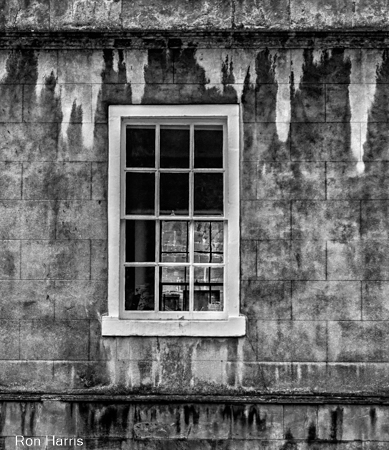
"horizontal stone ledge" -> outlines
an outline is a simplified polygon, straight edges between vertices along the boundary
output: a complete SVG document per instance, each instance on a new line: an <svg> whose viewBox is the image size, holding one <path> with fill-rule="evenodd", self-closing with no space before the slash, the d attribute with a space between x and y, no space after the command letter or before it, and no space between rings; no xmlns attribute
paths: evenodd
<svg viewBox="0 0 389 450"><path fill-rule="evenodd" d="M125 395L106 393L94 393L96 394L82 392L75 394L68 394L22 393L2 392L0 395L0 402L37 402L56 401L73 403L80 402L119 403L144 403L191 404L277 404L281 405L285 404L290 405L326 405L330 404L341 405L374 405L389 406L389 396L361 395L334 395L286 394L282 393L278 394L248 395L198 395L194 394L188 395L183 395L165 394L155 395L139 394Z"/></svg>
<svg viewBox="0 0 389 450"><path fill-rule="evenodd" d="M169 49L190 47L201 48L278 48L359 48L379 48L386 49L389 45L389 31L369 29L351 29L320 31L322 30L271 30L267 29L259 30L236 30L232 29L218 30L158 30L116 31L12 31L0 32L0 48L21 49L82 49L125 48L138 49L169 48Z"/></svg>

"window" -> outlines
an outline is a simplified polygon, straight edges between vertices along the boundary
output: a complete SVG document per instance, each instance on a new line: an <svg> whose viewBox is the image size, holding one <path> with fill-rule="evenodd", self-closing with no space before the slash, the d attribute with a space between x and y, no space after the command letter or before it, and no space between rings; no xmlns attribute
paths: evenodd
<svg viewBox="0 0 389 450"><path fill-rule="evenodd" d="M103 335L139 335L240 336L245 334L245 318L239 314L239 105L109 106L108 242L108 316L103 316Z"/></svg>

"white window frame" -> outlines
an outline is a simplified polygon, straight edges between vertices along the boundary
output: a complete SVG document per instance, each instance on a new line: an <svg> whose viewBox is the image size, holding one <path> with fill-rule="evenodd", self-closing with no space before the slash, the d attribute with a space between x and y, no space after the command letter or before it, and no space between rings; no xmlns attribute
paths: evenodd
<svg viewBox="0 0 389 450"><path fill-rule="evenodd" d="M239 105L138 105L118 106L109 106L109 147L108 170L108 316L102 316L102 335L107 336L213 336L217 337L246 335L246 317L239 314L240 269L239 216L239 145L240 141L239 124ZM182 319L182 311L171 314L135 311L133 315L122 310L120 301L122 257L121 246L121 195L123 195L122 170L124 135L126 125L133 120L157 120L176 119L181 120L186 119L192 120L224 121L227 137L227 148L224 156L225 180L225 217L228 222L228 227L225 239L224 309L222 314L204 312L193 314L191 318Z"/></svg>

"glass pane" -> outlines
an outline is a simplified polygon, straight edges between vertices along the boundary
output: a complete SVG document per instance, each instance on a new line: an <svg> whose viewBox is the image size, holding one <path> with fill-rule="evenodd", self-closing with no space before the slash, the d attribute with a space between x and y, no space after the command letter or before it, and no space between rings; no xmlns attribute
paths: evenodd
<svg viewBox="0 0 389 450"><path fill-rule="evenodd" d="M155 262L155 221L150 220L142 221L143 220L136 221L132 220L126 222L125 226L126 228L125 232L126 238L125 242L126 262Z"/></svg>
<svg viewBox="0 0 389 450"><path fill-rule="evenodd" d="M194 214L199 215L223 215L223 173L196 173L194 176Z"/></svg>
<svg viewBox="0 0 389 450"><path fill-rule="evenodd" d="M165 168L189 168L189 150L190 134L189 127L165 127L161 126L160 131L160 167Z"/></svg>
<svg viewBox="0 0 389 450"><path fill-rule="evenodd" d="M189 311L189 267L162 267L160 270L160 311Z"/></svg>
<svg viewBox="0 0 389 450"><path fill-rule="evenodd" d="M194 267L194 311L223 311L223 273L224 269L221 267Z"/></svg>
<svg viewBox="0 0 389 450"><path fill-rule="evenodd" d="M126 173L126 214L154 214L155 181L155 177L154 173Z"/></svg>
<svg viewBox="0 0 389 450"><path fill-rule="evenodd" d="M189 215L189 173L160 173L160 214L169 215Z"/></svg>
<svg viewBox="0 0 389 450"><path fill-rule="evenodd" d="M142 310L147 311L154 310L154 291L155 267L125 267L125 310Z"/></svg>
<svg viewBox="0 0 389 450"><path fill-rule="evenodd" d="M126 128L126 167L155 167L155 127L131 127Z"/></svg>
<svg viewBox="0 0 389 450"><path fill-rule="evenodd" d="M194 134L194 168L223 168L223 130L222 126L216 127L208 127L203 126L199 127L195 127Z"/></svg>
<svg viewBox="0 0 389 450"><path fill-rule="evenodd" d="M195 222L194 227L194 263L223 263L223 222Z"/></svg>
<svg viewBox="0 0 389 450"><path fill-rule="evenodd" d="M161 224L161 232L160 230L161 239L160 260L163 262L189 262L189 237L188 228L189 222L183 221L162 221Z"/></svg>

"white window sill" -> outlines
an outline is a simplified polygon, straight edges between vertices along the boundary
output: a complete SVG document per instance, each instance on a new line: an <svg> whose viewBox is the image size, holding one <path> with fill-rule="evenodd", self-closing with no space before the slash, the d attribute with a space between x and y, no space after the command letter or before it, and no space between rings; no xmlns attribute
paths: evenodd
<svg viewBox="0 0 389 450"><path fill-rule="evenodd" d="M208 337L233 337L244 336L246 331L246 321L245 316L230 317L226 320L146 320L120 319L116 317L102 316L102 336L179 336Z"/></svg>

